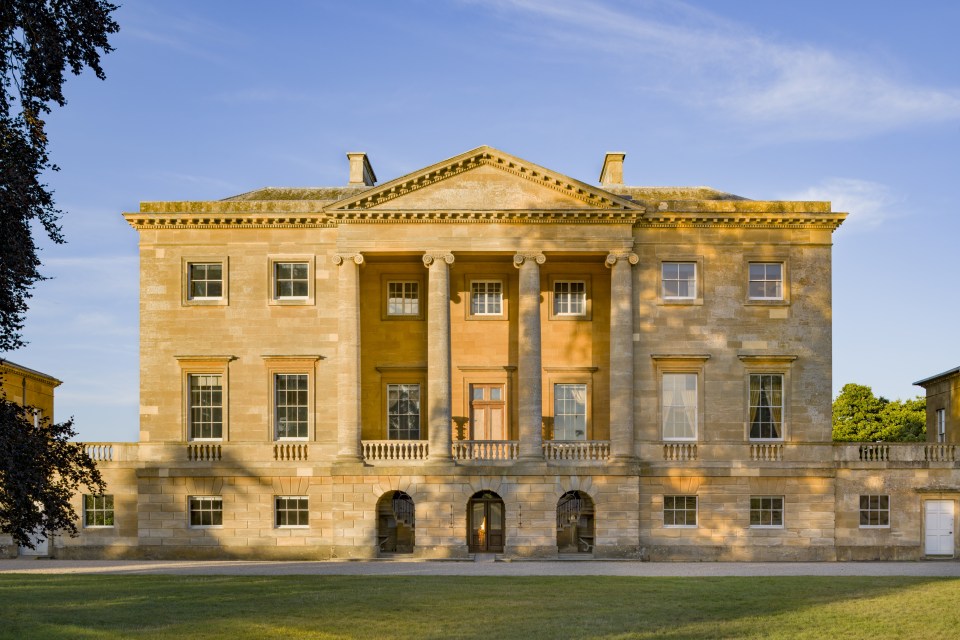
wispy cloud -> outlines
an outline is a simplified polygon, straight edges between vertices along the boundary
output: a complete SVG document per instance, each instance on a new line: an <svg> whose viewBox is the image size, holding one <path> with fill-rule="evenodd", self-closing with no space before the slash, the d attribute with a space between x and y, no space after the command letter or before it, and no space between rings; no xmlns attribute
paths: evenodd
<svg viewBox="0 0 960 640"><path fill-rule="evenodd" d="M118 38L131 38L150 43L162 48L205 61L223 64L232 64L231 58L225 51L227 46L233 44L248 44L242 34L226 27L221 23L204 19L197 14L182 14L175 15L170 12L155 9L143 4L130 3L122 6L119 21L123 25Z"/></svg>
<svg viewBox="0 0 960 640"><path fill-rule="evenodd" d="M877 227L894 216L903 202L903 198L895 194L884 184L865 180L845 178L829 178L818 184L798 192L784 195L781 199L808 201L832 201L832 210L850 213L840 231L846 233L864 231Z"/></svg>
<svg viewBox="0 0 960 640"><path fill-rule="evenodd" d="M960 119L960 88L923 86L902 79L868 59L846 52L821 48L808 43L790 43L763 37L746 26L672 0L657 0L619 5L604 1L573 2L569 0L495 0L489 4L501 12L526 14L538 18L516 22L534 30L538 41L557 48L590 47L610 53L611 60L662 93L667 93L677 100L744 125L763 136L781 139L848 139L924 124Z"/></svg>

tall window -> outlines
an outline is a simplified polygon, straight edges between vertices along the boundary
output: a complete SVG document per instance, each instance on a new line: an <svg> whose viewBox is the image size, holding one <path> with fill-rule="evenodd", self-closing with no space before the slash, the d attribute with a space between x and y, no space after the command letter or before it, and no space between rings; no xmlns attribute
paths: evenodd
<svg viewBox="0 0 960 640"><path fill-rule="evenodd" d="M764 263L758 262L749 264L749 298L759 300L783 300L783 263Z"/></svg>
<svg viewBox="0 0 960 640"><path fill-rule="evenodd" d="M308 374L275 374L275 415L276 439L303 439L308 437Z"/></svg>
<svg viewBox="0 0 960 640"><path fill-rule="evenodd" d="M275 523L277 527L301 527L309 525L309 501L307 496L275 496Z"/></svg>
<svg viewBox="0 0 960 640"><path fill-rule="evenodd" d="M561 316L569 316L586 315L586 281L572 281L558 280L554 282L554 315Z"/></svg>
<svg viewBox="0 0 960 640"><path fill-rule="evenodd" d="M691 299L696 298L696 262L663 262L662 267L662 296L666 299Z"/></svg>
<svg viewBox="0 0 960 640"><path fill-rule="evenodd" d="M190 374L189 381L190 407L189 405L190 435L191 439L222 439L223 421L223 400L222 377L218 374Z"/></svg>
<svg viewBox="0 0 960 640"><path fill-rule="evenodd" d="M861 528L877 527L889 527L889 520L890 512L888 495L861 495L859 498L860 501L859 518Z"/></svg>
<svg viewBox="0 0 960 640"><path fill-rule="evenodd" d="M94 495L88 494L83 496L83 521L85 527L114 527L114 495Z"/></svg>
<svg viewBox="0 0 960 640"><path fill-rule="evenodd" d="M298 299L307 298L309 294L309 264L305 262L275 262L274 267L274 294L277 299L285 299L289 298Z"/></svg>
<svg viewBox="0 0 960 640"><path fill-rule="evenodd" d="M751 496L750 501L750 527L783 527L784 518L784 498L781 496Z"/></svg>
<svg viewBox="0 0 960 640"><path fill-rule="evenodd" d="M471 315L502 315L502 283L499 281L475 281L471 283Z"/></svg>
<svg viewBox="0 0 960 640"><path fill-rule="evenodd" d="M189 499L189 515L191 527L202 527L221 526L223 522L222 498L215 496L191 496Z"/></svg>
<svg viewBox="0 0 960 640"><path fill-rule="evenodd" d="M667 440L694 440L697 436L697 374L689 373L664 373L662 379L662 404L663 438Z"/></svg>
<svg viewBox="0 0 960 640"><path fill-rule="evenodd" d="M387 384L387 392L388 438L392 440L420 440L420 384Z"/></svg>
<svg viewBox="0 0 960 640"><path fill-rule="evenodd" d="M945 409L941 408L936 410L936 425L937 443L946 443L946 430Z"/></svg>
<svg viewBox="0 0 960 640"><path fill-rule="evenodd" d="M750 439L782 439L783 407L783 376L779 374L751 374L750 378L749 403Z"/></svg>
<svg viewBox="0 0 960 640"><path fill-rule="evenodd" d="M697 524L697 512L698 500L697 496L664 496L663 517L663 524L667 527L695 527Z"/></svg>
<svg viewBox="0 0 960 640"><path fill-rule="evenodd" d="M221 263L190 263L189 268L189 299L218 299L223 297L223 268Z"/></svg>
<svg viewBox="0 0 960 640"><path fill-rule="evenodd" d="M388 284L387 315L391 316L419 316L419 281L389 281Z"/></svg>
<svg viewBox="0 0 960 640"><path fill-rule="evenodd" d="M586 440L587 431L586 420L587 384L554 384L554 440Z"/></svg>

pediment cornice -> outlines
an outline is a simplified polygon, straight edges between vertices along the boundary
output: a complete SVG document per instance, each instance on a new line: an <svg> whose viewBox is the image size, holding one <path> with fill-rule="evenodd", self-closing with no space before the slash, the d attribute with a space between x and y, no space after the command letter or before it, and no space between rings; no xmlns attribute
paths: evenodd
<svg viewBox="0 0 960 640"><path fill-rule="evenodd" d="M482 146L465 153L396 179L353 196L328 205L326 211L347 211L368 210L398 198L483 166L491 167L580 201L588 208L607 210L623 210L643 212L643 206L604 190L526 161L488 146Z"/></svg>

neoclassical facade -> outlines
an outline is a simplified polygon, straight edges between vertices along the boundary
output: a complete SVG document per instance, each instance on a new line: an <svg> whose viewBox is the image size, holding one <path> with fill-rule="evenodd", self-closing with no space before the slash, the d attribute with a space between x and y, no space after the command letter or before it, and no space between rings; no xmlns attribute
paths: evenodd
<svg viewBox="0 0 960 640"><path fill-rule="evenodd" d="M922 515L929 502L954 509L960 491L953 445L836 445L831 442L831 235L845 218L826 202L755 201L707 188L635 187L623 185L623 154L607 153L597 187L489 147L481 147L380 185L365 154L349 154L349 184L341 188L263 189L213 202L142 202L140 211L124 215L140 237L141 399L140 442L88 444L108 482L109 502L77 497L83 535L54 541L57 556L367 558L407 554L425 558L466 558L476 554L556 558L571 554L648 559L763 560L894 558L954 554L954 538Z"/></svg>

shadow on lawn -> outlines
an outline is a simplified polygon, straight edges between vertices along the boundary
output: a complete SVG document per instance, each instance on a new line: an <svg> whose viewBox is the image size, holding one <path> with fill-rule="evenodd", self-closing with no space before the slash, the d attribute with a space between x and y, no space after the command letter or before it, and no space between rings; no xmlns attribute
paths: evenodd
<svg viewBox="0 0 960 640"><path fill-rule="evenodd" d="M466 577L294 576L268 577L70 576L0 576L0 636L24 639L68 637L103 638L452 638L586 638L811 637L918 637L917 629L932 637L951 637L960 624L956 603L960 598L960 580L936 578L812 577L728 578L522 577Z"/></svg>

